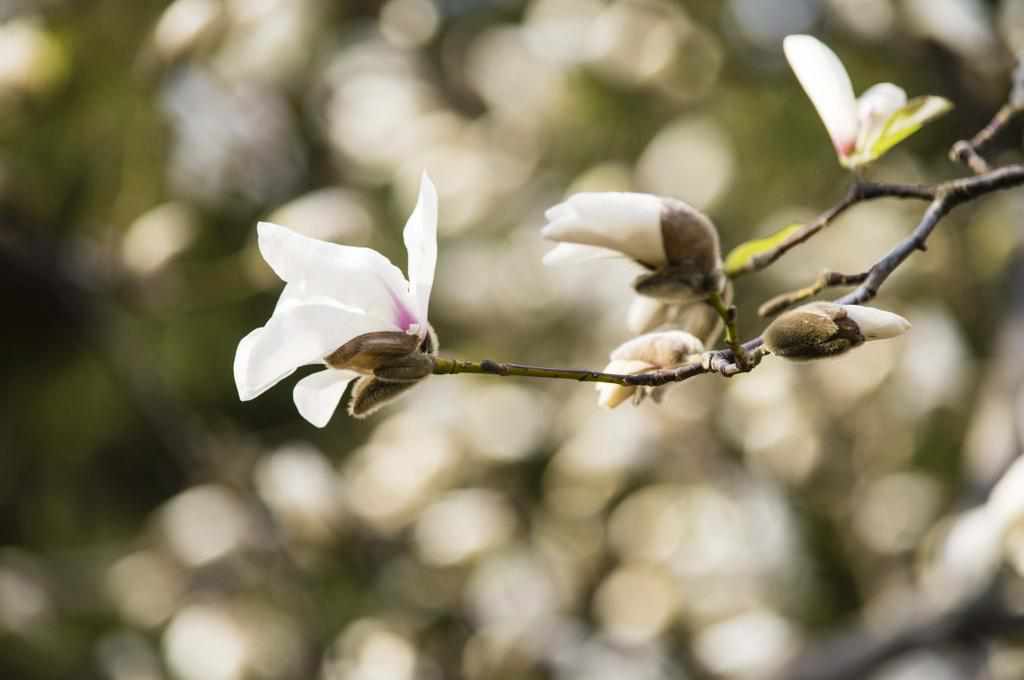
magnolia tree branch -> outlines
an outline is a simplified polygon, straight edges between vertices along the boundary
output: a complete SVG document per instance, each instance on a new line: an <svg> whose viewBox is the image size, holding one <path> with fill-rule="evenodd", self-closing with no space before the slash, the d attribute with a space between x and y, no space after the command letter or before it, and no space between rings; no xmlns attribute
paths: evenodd
<svg viewBox="0 0 1024 680"><path fill-rule="evenodd" d="M1013 84L1008 101L997 112L991 121L970 140L962 140L955 143L952 148L949 155L951 160L958 161L966 165L977 174L986 174L989 170L989 164L981 155L982 148L986 146L1019 114L1024 111L1024 61L1019 61L1013 77Z"/></svg>
<svg viewBox="0 0 1024 680"><path fill-rule="evenodd" d="M479 361L460 360L443 357L435 357L433 373L439 375L465 373L572 380L583 382L600 382L627 385L634 384L629 381L634 376L605 373L581 369L549 368L516 363L504 363L486 359Z"/></svg>
<svg viewBox="0 0 1024 680"><path fill-rule="evenodd" d="M857 285L854 290L833 301L840 304L862 304L874 298L890 275L917 250L925 250L928 238L943 217L956 207L993 192L1024 185L1024 163L990 169L979 152L1018 114L1024 111L1024 66L1023 62L1014 74L1014 84L1008 103L1002 107L990 123L970 140L957 142L951 151L951 158L965 162L977 175L929 185L920 185L874 182L857 178L843 198L835 205L796 231L776 246L751 258L743 267L729 273L734 278L765 269L791 250L818 234L846 211L859 203L884 198L912 199L930 202L928 208L911 234L895 246L865 272L849 275L825 271L810 286L777 296L763 304L758 311L762 317L772 316L831 287ZM652 387L685 380L706 373L716 373L728 377L752 370L767 353L761 335L740 343L736 326L735 307L726 304L716 295L705 302L713 307L725 323L727 348L704 353L699 359L676 367L629 375L608 373L583 369L550 368L489 360L471 361L434 357L433 374L472 373L610 383L619 385Z"/></svg>
<svg viewBox="0 0 1024 680"><path fill-rule="evenodd" d="M857 203L884 197L926 199L931 201L922 219L910 235L896 245L864 273L852 275L825 273L823 286L861 284L854 290L834 301L840 304L862 304L874 298L886 280L916 250L925 250L928 238L941 219L955 207L988 194L1024 184L1024 163L993 170L978 176L959 179L928 186L857 182L843 200L812 223L763 256L750 268L740 273L763 269L787 252L820 231L840 214ZM632 375L613 374L583 369L548 368L515 363L502 363L491 360L467 361L440 357L435 359L434 374L474 373L495 375L563 379L637 386L657 386L685 380L704 373L718 373L727 377L751 370L766 353L760 336L741 344L733 335L730 348L706 353L701 359L673 368ZM782 296L786 304L807 289ZM719 310L730 329L728 309ZM778 298L765 304L782 304ZM744 358L737 361L738 351Z"/></svg>

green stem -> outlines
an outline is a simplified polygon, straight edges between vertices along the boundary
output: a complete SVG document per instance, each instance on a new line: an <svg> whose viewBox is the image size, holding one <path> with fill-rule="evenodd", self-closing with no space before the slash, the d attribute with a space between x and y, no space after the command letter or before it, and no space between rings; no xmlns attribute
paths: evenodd
<svg viewBox="0 0 1024 680"><path fill-rule="evenodd" d="M550 368L511 363L501 363L486 359L479 361L461 360L435 356L433 373L438 375L466 373L572 380L580 382L598 382L625 385L631 385L636 376L603 373L594 371L573 369Z"/></svg>
<svg viewBox="0 0 1024 680"><path fill-rule="evenodd" d="M741 369L745 370L751 366L749 354L740 341L736 321L736 309L734 305L726 305L720 294L716 292L711 294L706 302L716 311L721 318L725 326L725 341L734 354L735 362Z"/></svg>

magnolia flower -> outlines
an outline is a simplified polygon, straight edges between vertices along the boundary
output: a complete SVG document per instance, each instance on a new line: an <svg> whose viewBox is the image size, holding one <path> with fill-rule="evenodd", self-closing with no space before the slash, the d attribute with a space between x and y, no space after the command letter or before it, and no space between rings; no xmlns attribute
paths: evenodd
<svg viewBox="0 0 1024 680"><path fill-rule="evenodd" d="M649 271L636 278L634 288L642 295L678 303L705 299L709 294L721 291L725 283L717 231L709 218L682 201L647 194L606 192L576 194L545 212L548 220L542 231L543 237L562 242L544 257L546 265L621 255L632 259Z"/></svg>
<svg viewBox="0 0 1024 680"><path fill-rule="evenodd" d="M617 348L610 355L611 361L603 371L607 373L630 375L682 365L693 355L697 355L704 351L704 345L699 339L687 332L679 330L672 330L646 334L628 341ZM614 408L635 394L638 401L645 395L644 388L610 383L597 383L596 388L599 394L598 401L599 405L609 409Z"/></svg>
<svg viewBox="0 0 1024 680"><path fill-rule="evenodd" d="M773 354L793 360L811 360L839 355L867 341L894 337L903 333L910 328L910 323L901 316L879 309L855 305L844 305L828 302L814 302L782 314L769 325L763 335L765 345Z"/></svg>
<svg viewBox="0 0 1024 680"><path fill-rule="evenodd" d="M240 398L245 401L255 398L305 364L324 364L326 368L302 378L294 387L293 398L299 413L314 426L324 427L334 413L349 382L358 379L350 404L351 415L364 416L431 373L438 345L426 318L436 265L437 193L429 178L423 174L417 204L404 229L404 241L408 254L408 278L382 254L367 248L338 245L306 237L269 221L258 224L258 245L263 258L286 284L269 322L242 338L235 355L234 374Z"/></svg>
<svg viewBox="0 0 1024 680"><path fill-rule="evenodd" d="M835 53L816 38L806 35L787 36L783 44L786 57L805 92L811 100L830 135L842 165L853 168L873 161L928 122L951 109L953 105L944 98L933 96L918 97L909 102L903 89L891 83L877 83L856 99L848 73Z"/></svg>

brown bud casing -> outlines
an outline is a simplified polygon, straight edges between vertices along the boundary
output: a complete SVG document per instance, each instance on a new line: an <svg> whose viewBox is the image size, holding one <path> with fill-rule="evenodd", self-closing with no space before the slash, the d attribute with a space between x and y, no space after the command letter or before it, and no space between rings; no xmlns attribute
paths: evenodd
<svg viewBox="0 0 1024 680"><path fill-rule="evenodd" d="M358 379L355 383L348 404L348 410L350 415L357 418L365 418L395 399L415 385L417 381L403 382L395 382L382 380L371 376L365 376Z"/></svg>
<svg viewBox="0 0 1024 680"><path fill-rule="evenodd" d="M682 302L704 298L714 292L720 292L726 280L721 270L721 257L719 239L716 228L708 217L681 201L662 197L661 232L666 261L664 266L649 273L643 274L634 281L634 288L639 294L660 299Z"/></svg>
<svg viewBox="0 0 1024 680"><path fill-rule="evenodd" d="M770 324L764 333L764 343L773 354L793 360L810 360L836 356L864 343L865 338L857 324L849 318L842 305L824 302L806 305L783 314Z"/></svg>
<svg viewBox="0 0 1024 680"><path fill-rule="evenodd" d="M368 333L354 338L323 359L331 368L351 370L366 374L354 383L348 406L349 414L359 419L368 416L432 373L434 368L434 357L438 350L438 340L434 329L428 325L426 335L421 339L416 335L398 331L385 331Z"/></svg>
<svg viewBox="0 0 1024 680"><path fill-rule="evenodd" d="M330 368L354 370L359 372L368 373L389 362L413 353L421 342L418 336L400 331L380 331L363 334L352 339L323 359Z"/></svg>

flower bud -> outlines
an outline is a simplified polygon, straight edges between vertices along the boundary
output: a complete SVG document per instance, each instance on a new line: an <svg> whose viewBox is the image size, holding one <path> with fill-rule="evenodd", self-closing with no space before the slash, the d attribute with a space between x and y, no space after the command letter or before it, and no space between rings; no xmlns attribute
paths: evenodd
<svg viewBox="0 0 1024 680"><path fill-rule="evenodd" d="M416 384L416 381L397 382L383 380L373 376L365 376L360 378L355 382L348 405L348 411L351 416L358 418L365 418L395 399L407 390Z"/></svg>
<svg viewBox="0 0 1024 680"><path fill-rule="evenodd" d="M546 216L549 221L542 233L546 238L563 242L546 260L549 264L560 261L578 261L595 257L597 249L618 252L636 261L650 271L637 279L634 286L639 294L671 301L696 300L721 290L724 283L718 234L713 224L707 216L681 201L647 194L606 192L575 194L566 201L548 210ZM566 248L563 244L574 244L573 248Z"/></svg>
<svg viewBox="0 0 1024 680"><path fill-rule="evenodd" d="M633 375L647 371L674 367L685 363L690 356L703 352L704 347L700 340L691 334L679 329L659 332L649 333L625 342L611 353L611 361L605 369L605 373ZM599 393L598 405L607 408L614 408L635 394L639 402L649 390L641 387L606 383L599 383L595 386Z"/></svg>
<svg viewBox="0 0 1024 680"><path fill-rule="evenodd" d="M774 354L793 360L811 360L839 355L869 340L891 338L904 332L911 326L907 320L895 314L878 309L854 305L844 305L827 302L815 302L782 314L768 326L763 335L766 347Z"/></svg>
<svg viewBox="0 0 1024 680"><path fill-rule="evenodd" d="M397 359L407 356L415 352L421 341L417 335L396 331L378 331L360 335L352 339L324 358L324 362L333 369L346 369L364 373L371 373L377 368Z"/></svg>
<svg viewBox="0 0 1024 680"><path fill-rule="evenodd" d="M353 371L364 375L355 381L348 407L350 415L360 418L368 416L432 373L434 366L434 356L438 350L437 335L428 323L427 332L421 340L417 334L402 332L382 331L363 334L347 342L324 359L325 363L333 369Z"/></svg>

